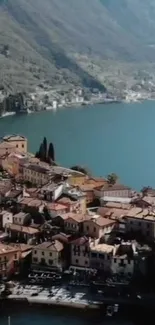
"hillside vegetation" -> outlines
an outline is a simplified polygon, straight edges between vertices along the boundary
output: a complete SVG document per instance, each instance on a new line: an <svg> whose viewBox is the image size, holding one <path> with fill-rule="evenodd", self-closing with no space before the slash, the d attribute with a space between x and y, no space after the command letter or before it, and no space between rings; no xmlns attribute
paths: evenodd
<svg viewBox="0 0 155 325"><path fill-rule="evenodd" d="M104 90L104 85L95 77L90 75L89 71L84 71L82 67L76 59L77 54L85 54L87 58L92 57L98 57L105 60L110 59L114 61L121 60L125 62L153 62L155 55L155 51L154 47L155 41L155 4L153 0L63 0L0 0L0 85L9 91L16 92L20 90L31 90L34 86L40 82L49 82L52 86L67 85L79 85L97 87Z"/></svg>

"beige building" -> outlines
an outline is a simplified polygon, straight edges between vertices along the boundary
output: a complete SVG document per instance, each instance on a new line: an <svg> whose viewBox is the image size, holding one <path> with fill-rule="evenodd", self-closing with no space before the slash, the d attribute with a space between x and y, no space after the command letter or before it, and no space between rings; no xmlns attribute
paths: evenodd
<svg viewBox="0 0 155 325"><path fill-rule="evenodd" d="M129 243L123 243L125 244L117 245L115 246L111 262L111 273L116 274L120 274L130 276L134 273L134 259L135 249L134 245L133 245Z"/></svg>
<svg viewBox="0 0 155 325"><path fill-rule="evenodd" d="M62 243L57 240L52 241L54 242L44 242L34 247L32 251L32 263L34 267L38 266L40 269L41 267L46 268L57 269L62 270L64 266L63 251L64 248Z"/></svg>
<svg viewBox="0 0 155 325"><path fill-rule="evenodd" d="M124 198L128 198L132 197L132 192L133 192L129 187L119 184L109 185L111 184L106 184L103 186L99 187L94 190L95 196L95 197L99 198L106 197L113 197L117 198L119 197Z"/></svg>
<svg viewBox="0 0 155 325"><path fill-rule="evenodd" d="M76 238L78 239L72 241L71 244L71 266L75 266L79 268L89 268L90 266L90 242L89 238L85 237Z"/></svg>
<svg viewBox="0 0 155 325"><path fill-rule="evenodd" d="M144 209L135 207L136 208L133 208L129 211L128 212L125 217L126 223L126 231L129 232L134 232L142 234L145 237L150 240L154 240L155 238L155 210L151 208Z"/></svg>
<svg viewBox="0 0 155 325"><path fill-rule="evenodd" d="M6 163L4 161L6 157L6 155L8 155L16 151L16 147L15 145L5 141L1 141L0 144L0 157L2 157L3 157L3 159L1 158L1 165L2 167L6 167L4 166L6 165L2 166L2 164Z"/></svg>
<svg viewBox="0 0 155 325"><path fill-rule="evenodd" d="M65 215L64 226L65 231L72 233L79 233L81 232L82 234L83 228L83 223L88 217L89 219L89 216L77 213L69 213Z"/></svg>
<svg viewBox="0 0 155 325"><path fill-rule="evenodd" d="M83 223L83 228L84 234L89 236L93 238L99 238L104 237L105 234L110 234L114 227L117 221L106 218L103 217L98 215L93 215L91 219L85 220Z"/></svg>
<svg viewBox="0 0 155 325"><path fill-rule="evenodd" d="M9 278L10 276L19 272L19 266L20 252L18 248L5 245L1 243L0 246L0 276L2 279L5 278Z"/></svg>
<svg viewBox="0 0 155 325"><path fill-rule="evenodd" d="M31 217L29 213L19 212L19 213L14 215L13 218L13 223L17 225L25 226L30 224L31 220Z"/></svg>
<svg viewBox="0 0 155 325"><path fill-rule="evenodd" d="M21 135L16 135L12 134L14 135L8 135L3 137L3 141L4 141L12 145L17 149L15 150L21 153L27 153L27 138Z"/></svg>
<svg viewBox="0 0 155 325"><path fill-rule="evenodd" d="M28 181L35 185L44 185L48 183L50 179L50 170L47 168L41 166L37 164L25 164L22 166L23 174L23 179L26 181Z"/></svg>
<svg viewBox="0 0 155 325"><path fill-rule="evenodd" d="M34 240L35 241L37 241L39 236L40 232L39 230L32 227L21 226L19 225L8 223L5 226L5 230L8 234L10 239L12 239L14 241L18 240L20 243L20 240L26 242L24 243L28 243Z"/></svg>
<svg viewBox="0 0 155 325"><path fill-rule="evenodd" d="M95 242L91 244L90 249L90 264L91 268L99 270L103 270L105 272L111 272L111 264L114 248L114 246L105 244L95 244Z"/></svg>

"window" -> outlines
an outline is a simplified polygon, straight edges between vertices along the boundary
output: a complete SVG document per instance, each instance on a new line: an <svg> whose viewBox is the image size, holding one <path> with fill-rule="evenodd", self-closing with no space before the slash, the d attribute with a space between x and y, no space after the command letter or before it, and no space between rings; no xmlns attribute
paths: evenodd
<svg viewBox="0 0 155 325"><path fill-rule="evenodd" d="M139 222L138 225L141 226L141 222Z"/></svg>
<svg viewBox="0 0 155 325"><path fill-rule="evenodd" d="M131 222L130 220L130 224L133 224L132 220Z"/></svg>
<svg viewBox="0 0 155 325"><path fill-rule="evenodd" d="M52 256L52 255L51 251L49 255Z"/></svg>
<svg viewBox="0 0 155 325"><path fill-rule="evenodd" d="M43 258L41 258L41 264L45 265L43 264L45 264L45 259Z"/></svg>
<svg viewBox="0 0 155 325"><path fill-rule="evenodd" d="M85 265L89 264L87 263L89 262L85 261Z"/></svg>
<svg viewBox="0 0 155 325"><path fill-rule="evenodd" d="M147 227L148 228L150 228L150 224L148 222Z"/></svg>
<svg viewBox="0 0 155 325"><path fill-rule="evenodd" d="M107 256L107 260L110 260L110 256L108 254Z"/></svg>
<svg viewBox="0 0 155 325"><path fill-rule="evenodd" d="M88 227L87 225L86 230L89 231L89 226Z"/></svg>
<svg viewBox="0 0 155 325"><path fill-rule="evenodd" d="M18 148L18 144L16 144L16 148Z"/></svg>
<svg viewBox="0 0 155 325"><path fill-rule="evenodd" d="M53 265L53 260L49 259L49 264L52 265Z"/></svg>
<svg viewBox="0 0 155 325"><path fill-rule="evenodd" d="M37 251L35 249L34 254L37 254Z"/></svg>
<svg viewBox="0 0 155 325"><path fill-rule="evenodd" d="M117 259L115 257L114 259L114 263L117 263Z"/></svg>
<svg viewBox="0 0 155 325"><path fill-rule="evenodd" d="M99 258L101 259L104 259L104 254L99 254Z"/></svg>
<svg viewBox="0 0 155 325"><path fill-rule="evenodd" d="M96 232L96 227L94 227L94 232Z"/></svg>
<svg viewBox="0 0 155 325"><path fill-rule="evenodd" d="M75 262L78 264L79 262L79 260L77 258Z"/></svg>
<svg viewBox="0 0 155 325"><path fill-rule="evenodd" d="M42 252L43 257L44 256L44 252Z"/></svg>
<svg viewBox="0 0 155 325"><path fill-rule="evenodd" d="M132 263L131 262L129 258L128 260L128 264Z"/></svg>
<svg viewBox="0 0 155 325"><path fill-rule="evenodd" d="M17 254L16 255L15 253L14 258L17 259Z"/></svg>
<svg viewBox="0 0 155 325"><path fill-rule="evenodd" d="M22 148L24 148L24 144L22 144Z"/></svg>
<svg viewBox="0 0 155 325"><path fill-rule="evenodd" d="M36 263L34 262L38 262L38 258L34 257L36 258L33 258L33 262Z"/></svg>

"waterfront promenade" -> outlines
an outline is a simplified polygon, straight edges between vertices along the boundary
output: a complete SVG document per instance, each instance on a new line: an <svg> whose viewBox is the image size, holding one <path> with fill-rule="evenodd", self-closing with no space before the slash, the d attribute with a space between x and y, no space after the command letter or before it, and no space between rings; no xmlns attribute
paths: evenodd
<svg viewBox="0 0 155 325"><path fill-rule="evenodd" d="M95 294L91 294L88 290L88 288L79 288L72 287L68 289L66 286L58 287L59 286L54 286L47 288L41 286L33 285L21 285L17 284L13 289L10 295L6 299L8 300L25 302L29 304L37 304L52 305L56 306L73 308L88 309L96 309L103 308L104 310L104 305L113 304L118 304L122 306L137 306L148 307L153 308L155 303L155 295L138 295L134 297L127 296L129 297L118 296L114 297L110 296L108 297L103 294L105 293L100 291ZM1 286L1 292L5 289Z"/></svg>

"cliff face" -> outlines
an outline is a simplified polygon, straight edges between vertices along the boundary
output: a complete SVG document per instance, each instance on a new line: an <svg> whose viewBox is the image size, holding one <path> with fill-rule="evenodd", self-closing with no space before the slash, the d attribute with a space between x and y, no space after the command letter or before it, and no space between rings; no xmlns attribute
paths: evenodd
<svg viewBox="0 0 155 325"><path fill-rule="evenodd" d="M155 42L155 5L153 0L63 0L0 0L0 64L1 72L0 83L9 89L18 90L19 88L26 89L31 89L38 81L48 79L53 85L66 84L80 84L88 86L92 85L99 87L102 86L80 68L71 57L71 53L79 53L97 55L103 58L108 59L128 61L149 61L154 60L155 54L154 46ZM5 45L9 46L8 51L4 50Z"/></svg>

